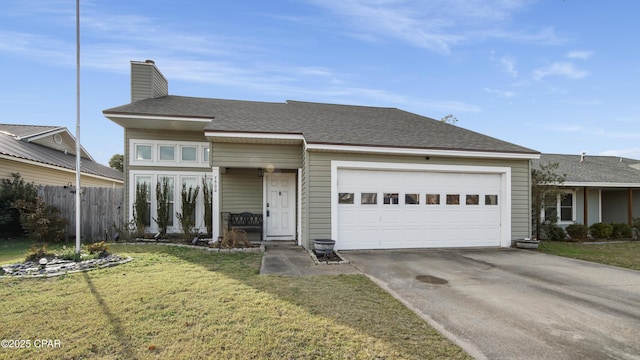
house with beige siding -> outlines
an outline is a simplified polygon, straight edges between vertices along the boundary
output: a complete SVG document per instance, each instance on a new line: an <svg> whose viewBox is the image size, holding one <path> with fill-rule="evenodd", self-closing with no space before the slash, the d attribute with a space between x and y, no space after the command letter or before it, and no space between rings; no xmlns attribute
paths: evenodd
<svg viewBox="0 0 640 360"><path fill-rule="evenodd" d="M65 127L55 126L0 124L0 178L12 178L11 173L19 173L24 180L38 185L67 186L76 182L76 145L75 138ZM122 172L96 162L92 156L81 146L81 186L92 187L122 187L124 183Z"/></svg>
<svg viewBox="0 0 640 360"><path fill-rule="evenodd" d="M262 241L292 240L309 249L315 239L335 239L337 249L372 249L450 247L509 247L515 239L531 236L530 180L531 160L540 158L539 152L426 117L394 108L341 105L292 101L278 103L200 98L169 95L166 80L153 61L133 62L131 66L132 82L132 103L104 110L105 117L125 128L125 181L128 217L132 214L136 184L144 183L151 190L165 177L172 185L171 202L174 212L180 211L180 187L208 184L212 187L212 220L214 237L220 235L228 225L229 215L248 212L262 215L262 233ZM200 191L195 227L204 230L204 204ZM152 219L156 213L155 191L149 191L148 203ZM150 220L147 231L154 232L158 227ZM169 230L177 231L175 215Z"/></svg>

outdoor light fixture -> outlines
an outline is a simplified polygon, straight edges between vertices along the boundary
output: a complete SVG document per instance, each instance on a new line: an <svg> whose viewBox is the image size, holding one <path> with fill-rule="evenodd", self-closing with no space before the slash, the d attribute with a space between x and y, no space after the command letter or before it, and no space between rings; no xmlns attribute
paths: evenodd
<svg viewBox="0 0 640 360"><path fill-rule="evenodd" d="M257 176L259 177L263 177L264 175L264 169L260 168L258 168L257 171Z"/></svg>

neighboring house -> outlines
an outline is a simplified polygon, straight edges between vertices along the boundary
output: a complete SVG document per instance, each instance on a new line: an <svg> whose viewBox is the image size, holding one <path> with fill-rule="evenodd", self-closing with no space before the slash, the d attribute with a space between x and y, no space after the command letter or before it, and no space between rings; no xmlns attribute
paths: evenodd
<svg viewBox="0 0 640 360"><path fill-rule="evenodd" d="M535 169L541 164L559 163L556 174L565 176L564 189L564 196L557 198L556 203L545 207L543 216L556 215L560 226L576 223L589 225L600 222L611 223L632 223L634 217L640 217L640 160L610 156L598 156L555 154L542 154L540 159L532 161Z"/></svg>
<svg viewBox="0 0 640 360"><path fill-rule="evenodd" d="M228 213L254 212L264 214L264 240L295 240L307 249L317 237L336 239L336 249L369 249L447 247L509 247L514 239L530 237L530 162L539 157L539 152L422 116L393 108L337 105L292 101L273 103L170 96L167 81L152 61L131 63L132 103L105 110L104 115L125 129L125 190L128 200L127 211L130 218L135 197L135 184L144 183L150 188L149 207L153 218L156 214L155 188L160 178L168 178L173 187L171 205L179 212L181 184L195 186L208 181L213 187L213 234L223 234ZM202 198L200 194L195 226L204 230ZM157 225L150 220L147 231L156 232ZM175 215L169 231L177 231Z"/></svg>
<svg viewBox="0 0 640 360"><path fill-rule="evenodd" d="M75 185L76 179L76 146L75 139L65 127L51 126L0 124L0 178L11 178L11 173L19 173L25 181L34 183L38 185L49 185L60 186ZM119 171L97 163L85 149L81 147L81 187L123 187L123 173Z"/></svg>

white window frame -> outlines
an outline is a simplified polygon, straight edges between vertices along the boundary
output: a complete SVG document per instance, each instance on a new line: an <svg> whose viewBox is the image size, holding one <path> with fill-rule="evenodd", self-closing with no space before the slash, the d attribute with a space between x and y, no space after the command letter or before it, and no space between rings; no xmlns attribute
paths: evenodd
<svg viewBox="0 0 640 360"><path fill-rule="evenodd" d="M186 163L197 163L198 161L199 153L199 149L201 152L201 148L197 146L180 144L180 161ZM185 160L184 157L185 152L183 151L186 149L193 149L195 157L195 159L193 160Z"/></svg>
<svg viewBox="0 0 640 360"><path fill-rule="evenodd" d="M130 139L129 142L129 164L133 166L177 167L206 168L210 168L208 159L205 159L204 153L209 147L209 142L173 141L154 140L136 139ZM151 160L140 160L136 158L138 146L151 146ZM160 160L160 146L174 147L174 160ZM182 159L182 148L195 148L196 161Z"/></svg>
<svg viewBox="0 0 640 360"><path fill-rule="evenodd" d="M575 223L577 219L576 210L576 190L562 190L562 193L567 194L572 194L572 220L561 220L561 195L558 195L556 199L556 212L558 216L558 220L557 224L563 225ZM546 216L546 205L542 207L541 216L541 221L545 222Z"/></svg>
<svg viewBox="0 0 640 360"><path fill-rule="evenodd" d="M148 164L152 162L155 156L154 152L154 148L152 144L142 143L136 143L132 145L131 158L132 162L136 162L138 164ZM138 150L138 146L150 146L150 154L151 158L149 159L139 159L137 158Z"/></svg>
<svg viewBox="0 0 640 360"><path fill-rule="evenodd" d="M180 225L175 213L182 211L181 193L183 178L196 178L196 185L201 188L196 199L197 206L195 216L196 220L194 228L199 230L202 233L206 233L206 224L204 221L204 203L202 185L202 178L211 178L211 171L174 171L152 170L131 170L129 174L130 184L136 184L136 179L140 177L150 177L151 179L149 194L150 202L150 226L145 228L146 232L154 233L158 231L158 227L153 218L157 218L157 202L155 190L159 177L170 177L174 179L173 222L173 226L167 227L167 233L177 233L181 232ZM129 209L130 219L134 219L132 210L135 199L135 185L129 190L129 202L131 209ZM217 215L211 214L215 217Z"/></svg>
<svg viewBox="0 0 640 360"><path fill-rule="evenodd" d="M166 163L171 163L176 162L176 146L174 145L158 144L158 158L159 162ZM162 151L161 151L163 147L170 148L174 149L173 150L173 159L167 159L169 160L162 159L160 158L162 154Z"/></svg>

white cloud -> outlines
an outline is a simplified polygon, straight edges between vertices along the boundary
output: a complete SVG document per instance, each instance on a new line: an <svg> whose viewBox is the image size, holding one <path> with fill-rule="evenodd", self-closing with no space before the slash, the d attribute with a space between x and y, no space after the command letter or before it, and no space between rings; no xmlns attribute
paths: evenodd
<svg viewBox="0 0 640 360"><path fill-rule="evenodd" d="M501 97L508 98L516 97L514 96L517 95L513 92L509 91L504 91L488 88L484 88L484 91L491 94L495 94Z"/></svg>
<svg viewBox="0 0 640 360"><path fill-rule="evenodd" d="M528 126L537 128L541 128L548 131L557 132L575 132L582 131L583 127L579 125L569 124L555 123L551 124L545 123L527 123Z"/></svg>
<svg viewBox="0 0 640 360"><path fill-rule="evenodd" d="M567 58L584 60L588 59L593 55L593 51L572 51L566 54Z"/></svg>
<svg viewBox="0 0 640 360"><path fill-rule="evenodd" d="M505 56L500 59L500 63L504 66L505 71L511 75L511 76L516 77L518 76L518 72L515 67L515 62L516 64L515 58L514 58L510 56Z"/></svg>
<svg viewBox="0 0 640 360"><path fill-rule="evenodd" d="M397 40L441 54L446 55L450 53L453 46L466 42L483 40L489 38L510 40L519 42L552 43L559 42L552 27L548 27L535 32L531 32L515 29L511 21L515 14L530 4L529 0L497 1L477 1L459 0L437 1L397 0L383 0L374 2L367 0L307 0L321 7L327 9L335 16L349 24L351 36L361 39L378 39Z"/></svg>
<svg viewBox="0 0 640 360"><path fill-rule="evenodd" d="M577 69L572 63L568 62L557 62L548 66L534 71L533 77L537 80L540 80L548 76L560 76L565 77L571 79L578 79L586 77L589 73L586 71Z"/></svg>

